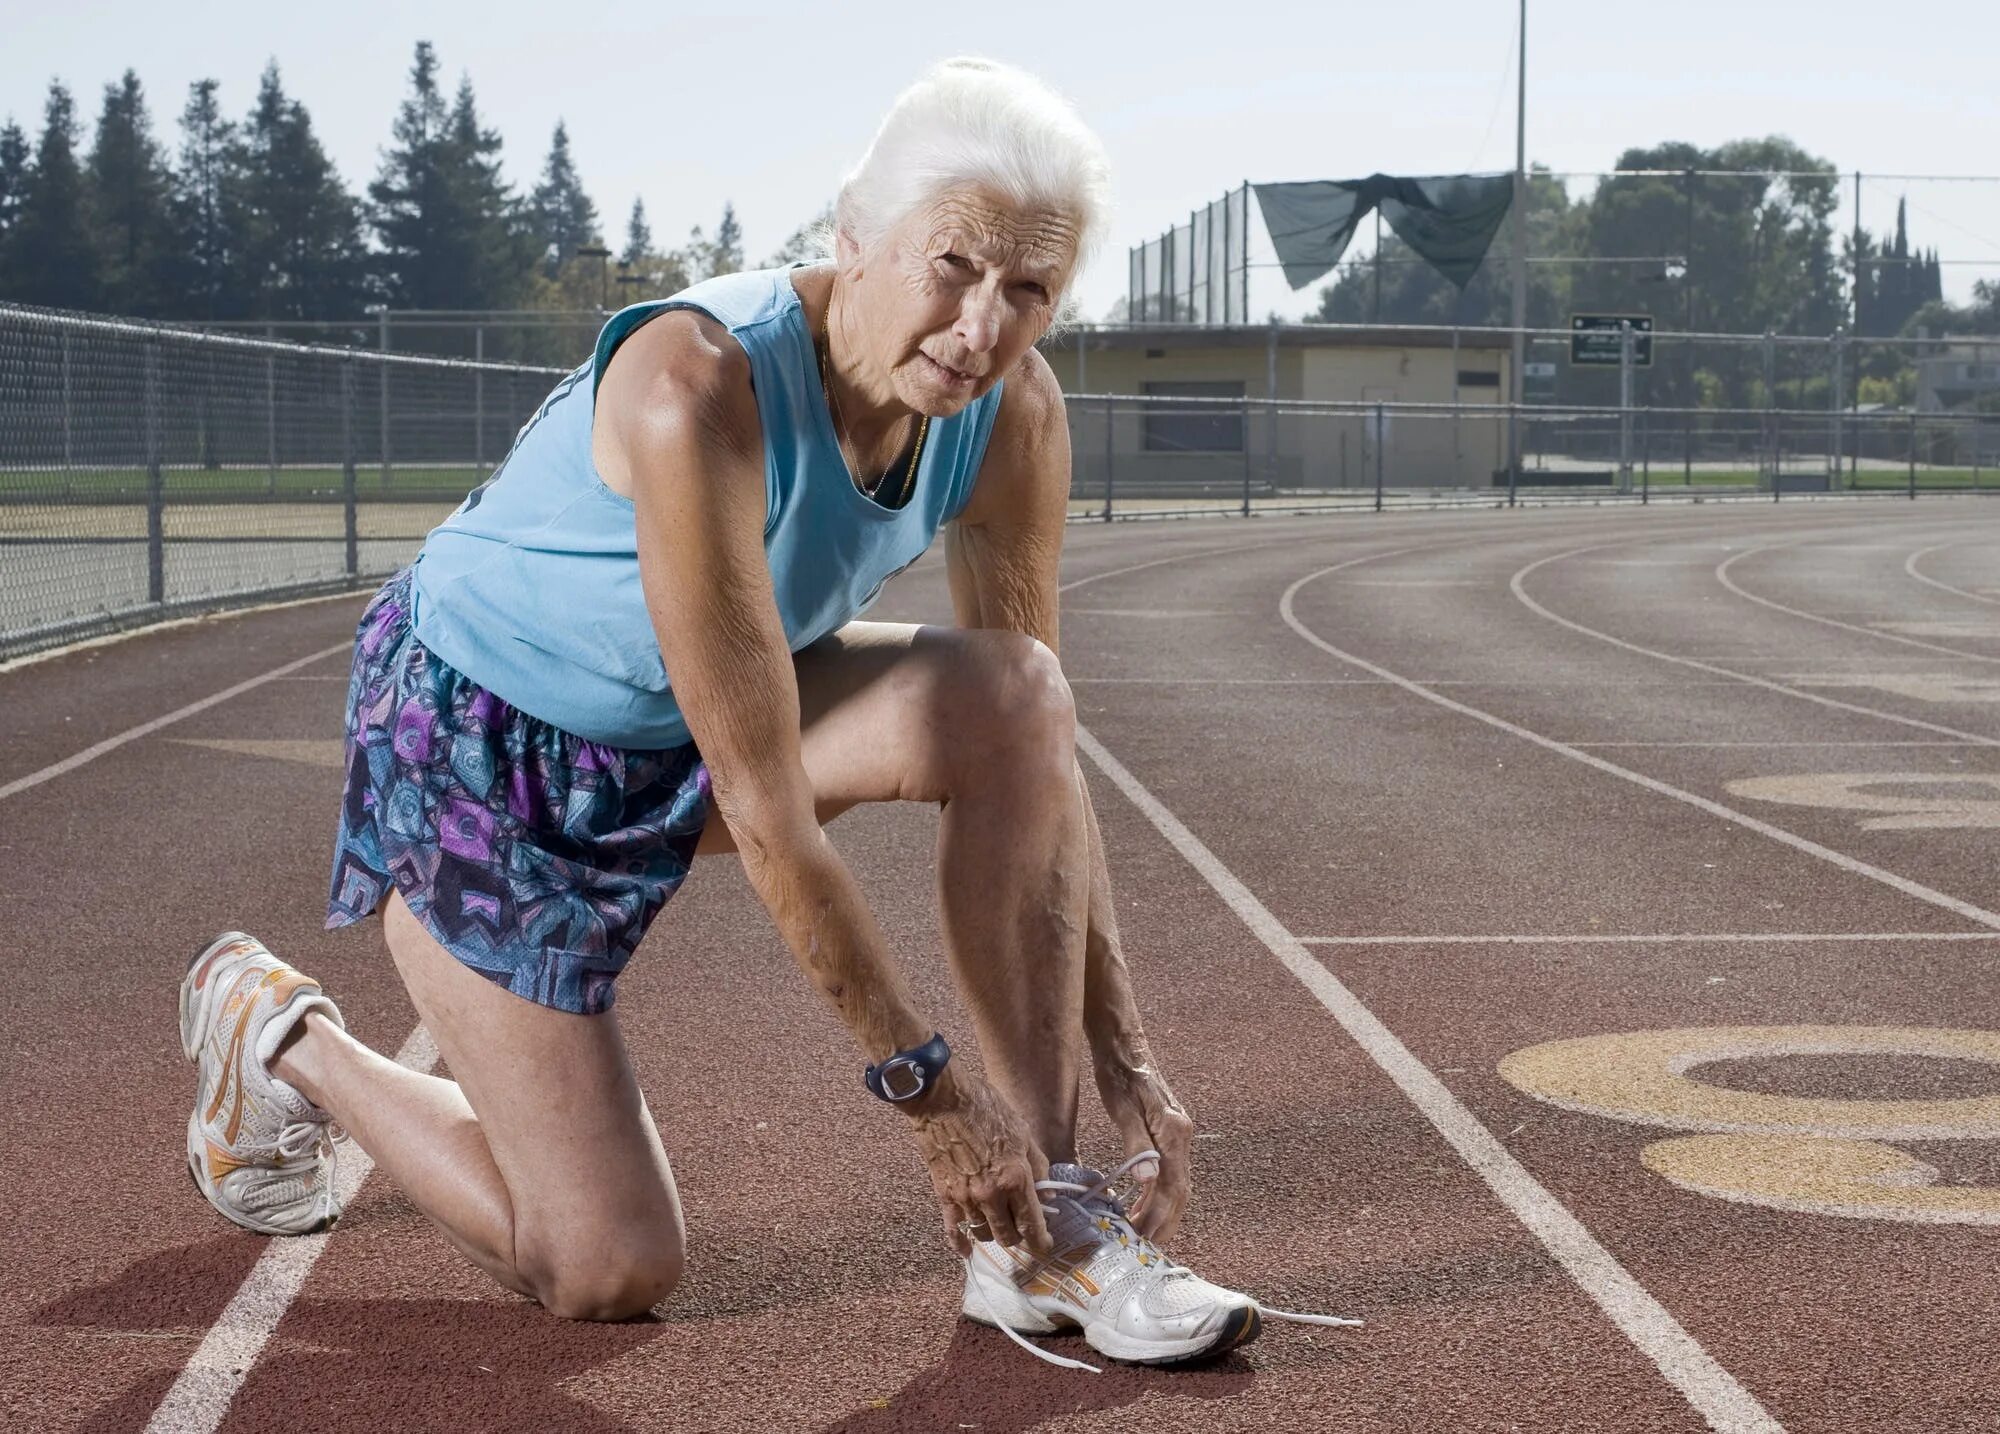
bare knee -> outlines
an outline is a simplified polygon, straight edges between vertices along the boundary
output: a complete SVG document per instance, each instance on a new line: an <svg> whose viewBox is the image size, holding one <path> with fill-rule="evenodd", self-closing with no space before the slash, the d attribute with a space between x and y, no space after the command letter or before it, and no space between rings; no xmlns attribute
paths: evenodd
<svg viewBox="0 0 2000 1434"><path fill-rule="evenodd" d="M1017 632L981 631L968 659L975 708L977 741L956 743L958 750L976 759L961 776L961 785L984 778L1013 784L1042 774L1064 784L1070 780L1074 759L1075 714L1071 691L1055 654L1041 641Z"/></svg>
<svg viewBox="0 0 2000 1434"><path fill-rule="evenodd" d="M569 1247L524 1263L521 1272L534 1297L552 1314L562 1318L591 1321L618 1321L642 1315L666 1298L679 1284L685 1265L684 1244L677 1230L671 1238L635 1239L587 1248Z"/></svg>

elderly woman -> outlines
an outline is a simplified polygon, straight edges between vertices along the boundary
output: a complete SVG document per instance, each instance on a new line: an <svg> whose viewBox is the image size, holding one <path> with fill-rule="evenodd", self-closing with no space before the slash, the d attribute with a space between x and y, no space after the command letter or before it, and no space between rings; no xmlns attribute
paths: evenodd
<svg viewBox="0 0 2000 1434"><path fill-rule="evenodd" d="M318 984L239 932L197 955L181 987L183 1048L201 1069L187 1152L197 1185L232 1221L271 1234L318 1230L335 1219L331 1148L337 1122L473 1262L561 1316L611 1320L647 1310L674 1288L684 1266L683 1218L668 1158L632 1072L612 1005L615 976L696 855L734 851L804 973L854 1034L859 1084L906 1114L967 1277L964 1313L1019 1334L1077 1326L1108 1356L1154 1363L1196 1357L1254 1337L1260 1308L1161 1256L1188 1199L1189 1120L1150 1058L1114 926L1102 845L1074 753L1072 705L1058 661L1058 568L1071 470L1062 395L1037 348L1107 221L1103 149L1064 102L1027 75L980 60L941 63L901 96L838 198L832 263L727 275L619 312L523 427L505 461L370 603L359 625L347 720L347 781L327 924L356 922L381 905L389 951L454 1081L407 1070L354 1040ZM938 802L942 933L990 1078L968 1073L912 995L823 823L857 802ZM944 528L956 629L854 620ZM1129 1159L1107 1178L1077 1163L1074 1127L1084 1050ZM1130 1170L1139 1190L1128 1210L1113 1186Z"/></svg>

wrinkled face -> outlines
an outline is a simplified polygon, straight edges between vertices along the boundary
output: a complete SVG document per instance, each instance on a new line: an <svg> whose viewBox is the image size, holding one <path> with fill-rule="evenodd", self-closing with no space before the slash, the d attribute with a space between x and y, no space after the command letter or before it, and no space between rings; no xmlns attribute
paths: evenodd
<svg viewBox="0 0 2000 1434"><path fill-rule="evenodd" d="M1073 267L1079 230L1072 216L1049 210L1019 211L983 189L955 190L912 212L865 257L841 237L841 268L854 287L854 313L877 371L885 374L902 404L934 418L949 416L989 391L1048 329Z"/></svg>

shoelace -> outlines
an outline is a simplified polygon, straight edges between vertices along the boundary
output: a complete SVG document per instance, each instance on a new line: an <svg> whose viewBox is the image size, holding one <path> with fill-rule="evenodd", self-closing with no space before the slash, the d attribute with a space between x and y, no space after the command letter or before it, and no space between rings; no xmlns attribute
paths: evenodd
<svg viewBox="0 0 2000 1434"><path fill-rule="evenodd" d="M1050 1192L1087 1215L1101 1215L1122 1231L1137 1248L1143 1265L1160 1264L1162 1277L1193 1276L1191 1269L1174 1262L1131 1225L1122 1200L1113 1187L1141 1162L1160 1160L1156 1149L1139 1152L1091 1186L1052 1180L1036 1181L1036 1190ZM1102 1374L1097 1366L1051 1354L1026 1340L998 1316L977 1280L969 1280L992 1323L1012 1340L1038 1358L1057 1366ZM1361 1327L1361 1319L1277 1310L1252 1299L1260 1316L1289 1322L1343 1328ZM999 1263L975 1240L972 1253L984 1259L998 1273L1023 1283L1030 1281L1053 1260L1053 1254L1029 1267L1024 1278ZM1045 1215L1060 1214L1060 1206L1041 1204ZM965 1260L969 1270L971 1255Z"/></svg>
<svg viewBox="0 0 2000 1434"><path fill-rule="evenodd" d="M327 1162L322 1184L321 1217L326 1220L332 1216L338 1167L338 1145L351 1139L346 1129L331 1119L288 1122L275 1141L247 1147L252 1152L272 1154L283 1160L293 1160L324 1146Z"/></svg>

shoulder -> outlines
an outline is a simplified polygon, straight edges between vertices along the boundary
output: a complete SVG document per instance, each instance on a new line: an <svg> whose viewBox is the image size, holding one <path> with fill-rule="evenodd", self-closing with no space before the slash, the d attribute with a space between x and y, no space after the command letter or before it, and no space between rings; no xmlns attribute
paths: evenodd
<svg viewBox="0 0 2000 1434"><path fill-rule="evenodd" d="M1062 391L1048 360L1038 348L1029 349L1005 378L991 442L994 446L1005 444L1035 450L1047 439L1051 427L1065 428Z"/></svg>
<svg viewBox="0 0 2000 1434"><path fill-rule="evenodd" d="M614 459L621 456L629 463L661 446L745 455L757 452L761 439L748 353L724 324L696 308L668 309L645 323L617 347L600 378L597 396L597 427L608 440Z"/></svg>
<svg viewBox="0 0 2000 1434"><path fill-rule="evenodd" d="M995 521L1010 523L1066 505L1070 481L1069 436L1062 392L1048 361L1038 349L1029 349L1006 376L992 430L970 497L958 520L969 526Z"/></svg>

